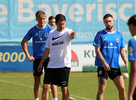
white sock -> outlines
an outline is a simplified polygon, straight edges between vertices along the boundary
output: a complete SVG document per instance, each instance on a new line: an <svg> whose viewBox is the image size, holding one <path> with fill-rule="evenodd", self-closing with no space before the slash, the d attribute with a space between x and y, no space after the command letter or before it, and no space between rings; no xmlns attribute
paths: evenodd
<svg viewBox="0 0 136 100"><path fill-rule="evenodd" d="M52 98L52 100L59 100L56 98Z"/></svg>
<svg viewBox="0 0 136 100"><path fill-rule="evenodd" d="M39 98L35 98L35 100L39 100Z"/></svg>

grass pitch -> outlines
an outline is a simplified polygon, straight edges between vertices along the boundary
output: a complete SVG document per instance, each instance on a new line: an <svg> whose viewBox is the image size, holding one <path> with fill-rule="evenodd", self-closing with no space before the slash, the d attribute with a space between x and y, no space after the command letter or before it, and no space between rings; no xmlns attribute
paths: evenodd
<svg viewBox="0 0 136 100"><path fill-rule="evenodd" d="M32 73L33 72L3 72L5 73L0 72L0 100L34 100L33 86L34 82L33 83L34 79ZM70 73L69 82L69 86L70 96L74 98L76 98L76 100L96 100L96 96L98 88L98 84L97 73L95 72L72 72ZM119 100L118 97L118 91L113 82L109 79L108 78L107 85L104 96L104 100ZM128 80L123 80L125 81L126 95L127 97L128 91ZM58 89L58 100L61 100L61 91L59 86ZM41 80L41 85L42 87L43 79L44 75L42 75ZM41 100L42 88L41 86L40 96L40 100ZM50 99L48 100L51 100L51 95L50 93Z"/></svg>

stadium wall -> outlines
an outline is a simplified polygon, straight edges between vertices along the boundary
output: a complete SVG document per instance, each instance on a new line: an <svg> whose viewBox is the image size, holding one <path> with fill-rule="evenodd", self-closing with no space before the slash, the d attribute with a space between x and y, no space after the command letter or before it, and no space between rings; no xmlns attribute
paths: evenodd
<svg viewBox="0 0 136 100"><path fill-rule="evenodd" d="M23 51L21 47L22 46L0 46L0 72L8 72L6 71L11 72L32 72L33 67L33 63L28 60ZM72 45L71 53L72 51L71 58L71 71L75 72L79 71L77 72L84 71L96 71L97 69L98 68L94 65L95 59L95 55L96 57L94 49L95 48L91 45ZM120 58L120 64L122 71L126 71L126 69L122 60ZM30 53L31 56L33 52L32 51L32 46L28 46L28 50Z"/></svg>

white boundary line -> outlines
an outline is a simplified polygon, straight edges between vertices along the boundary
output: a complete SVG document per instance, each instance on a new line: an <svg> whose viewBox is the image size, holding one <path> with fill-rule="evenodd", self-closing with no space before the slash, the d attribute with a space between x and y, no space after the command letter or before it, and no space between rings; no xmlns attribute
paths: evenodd
<svg viewBox="0 0 136 100"><path fill-rule="evenodd" d="M31 86L24 84L17 83L9 81L4 80L0 80L1 82L10 83L18 85L25 86L31 88L33 88L33 86ZM84 100L92 100L84 97L72 95L69 96L73 96ZM57 92L60 94L62 92ZM41 87L40 89L42 89Z"/></svg>

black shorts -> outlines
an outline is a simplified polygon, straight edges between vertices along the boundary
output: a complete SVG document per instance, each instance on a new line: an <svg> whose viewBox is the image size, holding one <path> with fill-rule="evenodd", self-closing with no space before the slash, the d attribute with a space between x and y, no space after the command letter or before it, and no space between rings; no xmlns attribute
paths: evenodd
<svg viewBox="0 0 136 100"><path fill-rule="evenodd" d="M136 94L133 95L133 100L136 100Z"/></svg>
<svg viewBox="0 0 136 100"><path fill-rule="evenodd" d="M118 76L121 76L122 74L120 68L111 68L111 71L105 71L103 67L98 67L97 72L99 77L100 75L101 77L106 79L107 81L108 77L108 75L111 80L112 80Z"/></svg>
<svg viewBox="0 0 136 100"><path fill-rule="evenodd" d="M44 77L44 84L52 84L65 87L66 86L68 86L68 82L70 70L70 68L66 67L62 68L47 68L46 74L47 73L46 75L48 76Z"/></svg>
<svg viewBox="0 0 136 100"><path fill-rule="evenodd" d="M42 73L42 69L41 72L38 72L38 67L41 60L42 59L35 59L35 61L33 61L33 75L36 76L41 76L43 72ZM47 64L48 66L49 59L46 59L43 64L44 71L46 72Z"/></svg>

